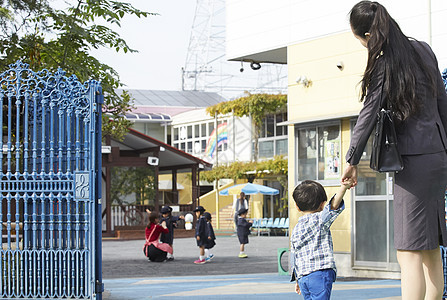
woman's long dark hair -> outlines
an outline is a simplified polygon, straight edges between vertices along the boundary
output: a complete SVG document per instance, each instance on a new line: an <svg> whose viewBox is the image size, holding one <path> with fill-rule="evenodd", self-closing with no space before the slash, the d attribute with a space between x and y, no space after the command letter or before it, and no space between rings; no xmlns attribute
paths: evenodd
<svg viewBox="0 0 447 300"><path fill-rule="evenodd" d="M367 43L368 55L367 65L362 79L361 100L365 98L367 93L367 89L376 70L379 59L384 59L384 78L383 93L391 105L397 119L404 120L418 111L422 104L421 99L418 99L416 95L417 83L416 74L420 73L420 69L426 76L427 84L432 87L433 94L435 90L435 76L433 70L429 69L413 46L408 37L403 34L399 26L382 5L377 2L365 1L361 1L354 6L350 13L350 25L355 35L364 38L366 33L369 33L369 39Z"/></svg>
<svg viewBox="0 0 447 300"><path fill-rule="evenodd" d="M154 212L150 212L152 213L149 216L149 222L147 226L147 228L150 228L152 224L155 224L156 226L156 220L159 218L158 213Z"/></svg>

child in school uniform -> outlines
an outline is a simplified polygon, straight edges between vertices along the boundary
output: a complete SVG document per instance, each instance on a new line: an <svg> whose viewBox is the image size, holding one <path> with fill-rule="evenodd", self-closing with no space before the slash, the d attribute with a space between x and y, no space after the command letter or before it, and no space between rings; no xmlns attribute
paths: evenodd
<svg viewBox="0 0 447 300"><path fill-rule="evenodd" d="M237 234L240 244L240 252L238 256L240 258L246 258L249 256L244 252L245 250L245 244L249 244L248 237L250 233L250 228L252 225L252 223L247 221L246 218L248 210L249 209L243 208L242 208L238 211L237 228Z"/></svg>
<svg viewBox="0 0 447 300"><path fill-rule="evenodd" d="M206 230L206 220L203 214L205 212L205 208L202 206L197 206L195 210L192 212L195 212L197 219L196 224L195 237L197 244L199 248L199 259L193 262L196 264L203 264L206 262L205 257L205 243L208 237L207 237L205 232Z"/></svg>
<svg viewBox="0 0 447 300"><path fill-rule="evenodd" d="M165 221L166 225L169 230L169 232L161 234L160 241L169 244L173 249L174 230L177 226L177 221L180 219L184 219L183 215L178 217L176 216L171 216L172 210L173 209L169 206L164 206L160 211L162 215L161 222ZM174 258L173 254L168 253L167 260L168 261L172 261L175 259Z"/></svg>
<svg viewBox="0 0 447 300"><path fill-rule="evenodd" d="M205 244L205 258L206 262L208 262L214 258L214 254L211 253L210 250L212 248L216 245L215 240L216 239L213 228L211 223L211 219L212 219L211 215L209 212L205 212L203 215L207 221L206 226L205 234L207 237Z"/></svg>

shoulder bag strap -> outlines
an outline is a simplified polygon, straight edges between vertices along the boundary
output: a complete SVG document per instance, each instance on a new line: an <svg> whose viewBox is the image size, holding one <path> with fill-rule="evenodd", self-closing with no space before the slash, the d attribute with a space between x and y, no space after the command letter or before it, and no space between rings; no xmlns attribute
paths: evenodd
<svg viewBox="0 0 447 300"><path fill-rule="evenodd" d="M155 224L154 223L154 227L149 236L146 240L146 242L149 242L152 235L155 231L157 225Z"/></svg>

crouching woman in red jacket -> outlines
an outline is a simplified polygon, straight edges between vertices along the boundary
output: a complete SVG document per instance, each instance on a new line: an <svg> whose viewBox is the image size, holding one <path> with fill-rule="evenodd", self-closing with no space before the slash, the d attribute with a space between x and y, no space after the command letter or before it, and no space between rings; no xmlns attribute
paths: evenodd
<svg viewBox="0 0 447 300"><path fill-rule="evenodd" d="M149 223L145 229L146 241L144 246L143 251L150 261L155 262L163 262L166 258L168 253L172 253L172 248L169 244L165 243L160 243L159 240L161 233L168 233L169 231L166 226L166 222L162 222L159 226L159 218L157 213L152 212L149 217Z"/></svg>

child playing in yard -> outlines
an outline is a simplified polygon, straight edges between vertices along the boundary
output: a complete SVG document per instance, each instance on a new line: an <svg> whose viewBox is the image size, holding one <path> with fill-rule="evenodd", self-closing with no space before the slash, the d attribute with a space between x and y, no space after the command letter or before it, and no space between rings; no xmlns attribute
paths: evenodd
<svg viewBox="0 0 447 300"><path fill-rule="evenodd" d="M309 180L304 181L296 187L293 193L293 198L299 211L303 213L293 231L291 238L291 255L292 277L291 281L296 280L296 292L303 295L305 299L330 299L332 285L336 277L336 268L333 253L333 245L330 230L330 226L344 209L343 197L345 193L352 185L352 180L344 180L336 195L334 195L326 206L327 196L323 186L317 182Z"/></svg>
<svg viewBox="0 0 447 300"><path fill-rule="evenodd" d="M195 236L197 243L197 245L199 248L200 255L198 260L194 261L195 264L203 264L206 262L205 257L205 243L207 238L208 238L205 233L206 229L206 220L203 214L206 210L201 206L197 206L195 210L194 211L196 215L197 219L196 224Z"/></svg>
<svg viewBox="0 0 447 300"><path fill-rule="evenodd" d="M183 215L178 217L171 215L172 209L172 208L168 206L164 206L161 210L162 217L161 222L165 221L166 225L166 226L169 230L170 231L166 233L162 233L161 236L160 241L169 244L173 249L174 230L177 226L177 221L180 219L184 219ZM167 257L167 261L171 261L175 259L174 258L173 254L168 253Z"/></svg>
<svg viewBox="0 0 447 300"><path fill-rule="evenodd" d="M244 252L245 248L245 244L248 244L248 237L250 233L250 228L252 225L252 223L247 221L246 218L248 210L249 209L243 208L242 208L238 211L237 228L237 234L240 244L240 252L238 256L240 258L246 258L249 256Z"/></svg>
<svg viewBox="0 0 447 300"><path fill-rule="evenodd" d="M212 220L211 214L208 212L204 212L203 215L207 222L206 224L205 235L207 237L205 243L205 258L206 262L208 262L214 258L214 256L210 251L210 249L214 247L216 245L215 240L216 239L213 228L211 222L211 218Z"/></svg>

